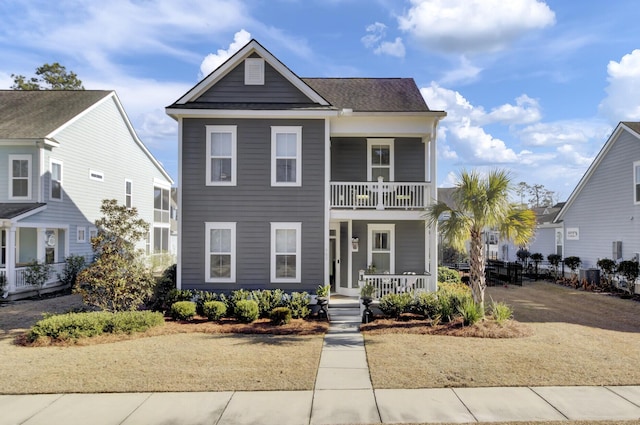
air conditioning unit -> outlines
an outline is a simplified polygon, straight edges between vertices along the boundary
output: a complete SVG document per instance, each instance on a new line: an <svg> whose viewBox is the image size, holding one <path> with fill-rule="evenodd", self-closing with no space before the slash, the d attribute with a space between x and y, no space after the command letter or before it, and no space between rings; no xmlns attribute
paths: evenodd
<svg viewBox="0 0 640 425"><path fill-rule="evenodd" d="M612 244L612 256L613 260L618 260L622 259L622 241L614 241Z"/></svg>

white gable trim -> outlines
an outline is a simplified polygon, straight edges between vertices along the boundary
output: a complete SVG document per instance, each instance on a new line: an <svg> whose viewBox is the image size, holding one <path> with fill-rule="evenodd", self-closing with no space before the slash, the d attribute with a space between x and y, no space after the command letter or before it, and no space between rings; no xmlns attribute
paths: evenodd
<svg viewBox="0 0 640 425"><path fill-rule="evenodd" d="M316 103L327 106L329 103L325 99L312 89L288 68L254 39L253 39L243 47L224 63L201 81L178 100L175 104L184 104L193 101L199 97L244 60L254 53L256 53L281 74L309 98Z"/></svg>
<svg viewBox="0 0 640 425"><path fill-rule="evenodd" d="M124 109L115 91L111 91L104 97L50 133L44 138L57 142L55 139L55 135L72 124L109 99L113 99L115 105L132 137L132 138L166 179L170 185L174 183L170 176L159 162L155 158L139 138Z"/></svg>
<svg viewBox="0 0 640 425"><path fill-rule="evenodd" d="M620 122L606 142L575 188L564 205L559 212L553 222L553 223L557 223L561 222L564 216L580 193L587 184L597 168L624 130L640 140L640 134L639 134L621 122Z"/></svg>

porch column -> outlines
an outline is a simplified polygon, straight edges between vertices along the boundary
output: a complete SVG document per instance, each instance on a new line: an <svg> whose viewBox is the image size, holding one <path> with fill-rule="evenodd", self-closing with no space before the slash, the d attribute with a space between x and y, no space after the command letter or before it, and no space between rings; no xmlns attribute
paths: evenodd
<svg viewBox="0 0 640 425"><path fill-rule="evenodd" d="M10 293L15 292L15 275L16 253L16 229L14 225L7 230L6 251L6 267L7 287L7 291Z"/></svg>
<svg viewBox="0 0 640 425"><path fill-rule="evenodd" d="M36 260L39 262L44 262L45 260L45 247L44 243L46 235L46 229L44 228L37 228L37 254Z"/></svg>

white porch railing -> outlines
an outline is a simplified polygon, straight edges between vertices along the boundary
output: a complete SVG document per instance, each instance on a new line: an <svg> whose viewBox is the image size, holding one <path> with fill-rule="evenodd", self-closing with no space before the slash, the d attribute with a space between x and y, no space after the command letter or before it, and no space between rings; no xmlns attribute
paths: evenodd
<svg viewBox="0 0 640 425"><path fill-rule="evenodd" d="M62 272L65 266L65 262L59 263L49 264L50 268L47 280L45 281L44 285L55 283L59 282L58 274L62 274ZM33 287L25 280L25 272L29 267L19 267L15 269L15 277L14 286L16 289L27 288Z"/></svg>
<svg viewBox="0 0 640 425"><path fill-rule="evenodd" d="M415 274L367 274L361 273L359 277L360 285L372 284L376 289L373 298L378 299L390 293L419 292L421 291L432 292L436 290L435 285L430 282L430 275L426 274L421 275Z"/></svg>
<svg viewBox="0 0 640 425"><path fill-rule="evenodd" d="M376 182L330 182L331 194L330 200L332 208L373 209L381 210L390 209L422 209L429 205L429 191L430 183L420 182L411 183L389 182L380 181Z"/></svg>

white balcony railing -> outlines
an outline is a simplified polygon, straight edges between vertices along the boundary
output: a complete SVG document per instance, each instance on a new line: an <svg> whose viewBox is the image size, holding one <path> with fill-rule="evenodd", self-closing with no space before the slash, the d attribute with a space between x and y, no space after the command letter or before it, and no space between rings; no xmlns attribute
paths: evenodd
<svg viewBox="0 0 640 425"><path fill-rule="evenodd" d="M436 290L435 285L431 283L429 279L430 275L426 274L421 275L415 274L368 274L360 273L359 280L360 287L367 284L373 285L376 289L373 298L378 299L390 293L418 292L422 291L431 292Z"/></svg>
<svg viewBox="0 0 640 425"><path fill-rule="evenodd" d="M380 181L376 182L330 182L331 194L331 208L358 209L374 209L378 210L395 209L403 209L407 210L422 209L428 206L430 201L429 192L430 183L419 182L411 183L389 182Z"/></svg>

